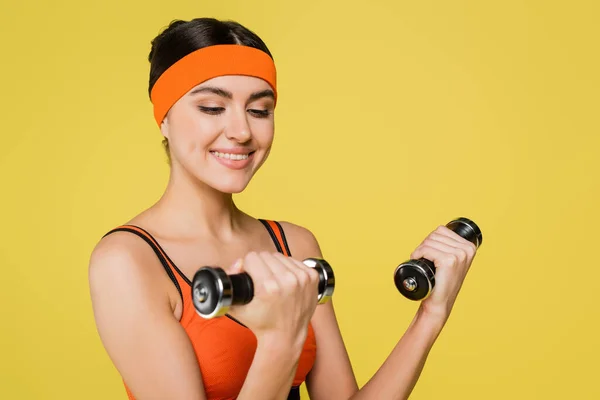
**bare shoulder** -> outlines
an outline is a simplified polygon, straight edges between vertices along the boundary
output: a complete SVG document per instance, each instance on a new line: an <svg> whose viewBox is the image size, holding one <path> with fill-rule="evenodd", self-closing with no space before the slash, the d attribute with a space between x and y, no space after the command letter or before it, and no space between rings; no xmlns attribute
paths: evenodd
<svg viewBox="0 0 600 400"><path fill-rule="evenodd" d="M89 279L96 281L112 276L115 280L124 278L128 275L138 275L142 273L141 267L146 251L145 247L142 241L131 233L123 232L115 232L102 238L95 246L91 254L89 262Z"/></svg>
<svg viewBox="0 0 600 400"><path fill-rule="evenodd" d="M306 227L287 221L278 221L284 231L292 256L297 259L303 259L311 257L322 257L322 254L320 246L316 237L310 229Z"/></svg>
<svg viewBox="0 0 600 400"><path fill-rule="evenodd" d="M155 296L159 298L174 298L171 293L167 293L165 282L166 276L158 259L149 245L141 238L129 232L114 232L100 239L94 248L89 259L88 276L92 299L93 301L105 295L120 292L127 298L138 298L142 296L146 297L150 293L165 293L165 297Z"/></svg>
<svg viewBox="0 0 600 400"><path fill-rule="evenodd" d="M100 238L91 253L89 261L89 276L90 280L100 280L106 278L110 278L120 280L127 278L136 278L136 280L156 269L155 264L159 263L152 249L144 239L131 232L119 230L108 233ZM145 210L123 225L130 225L145 226L149 219L150 210Z"/></svg>

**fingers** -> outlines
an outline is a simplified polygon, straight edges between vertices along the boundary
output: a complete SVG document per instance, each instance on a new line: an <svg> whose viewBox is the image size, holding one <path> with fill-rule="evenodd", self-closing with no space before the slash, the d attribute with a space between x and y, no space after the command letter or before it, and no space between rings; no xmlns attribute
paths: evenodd
<svg viewBox="0 0 600 400"><path fill-rule="evenodd" d="M447 253L455 255L458 262L460 263L464 263L468 261L470 256L467 250L464 245L458 244L450 239L446 237L438 237L441 235L436 235L432 234L422 242L422 244L418 247L425 247L435 249L440 251L444 253ZM418 249L412 254L411 258L420 258L414 255Z"/></svg>
<svg viewBox="0 0 600 400"><path fill-rule="evenodd" d="M284 264L281 261L277 255L267 252L262 252L258 255L263 261L265 265L271 272L273 280L277 283L277 292L294 290L298 287L300 283L297 276L290 272L289 268Z"/></svg>
<svg viewBox="0 0 600 400"><path fill-rule="evenodd" d="M275 253L274 256L285 270L289 273L293 275L300 286L305 286L310 278L308 271L301 270L294 262L294 260L289 257L287 257L280 253Z"/></svg>
<svg viewBox="0 0 600 400"><path fill-rule="evenodd" d="M435 231L430 234L430 237L434 238L449 245L458 246L465 249L469 255L474 255L477 249L477 247L471 242L462 237L452 230L445 226L438 226Z"/></svg>
<svg viewBox="0 0 600 400"><path fill-rule="evenodd" d="M319 275L315 269L309 267L302 262L290 257L287 257L280 253L276 253L275 257L297 277L299 284L303 287L309 286L312 289L318 289Z"/></svg>
<svg viewBox="0 0 600 400"><path fill-rule="evenodd" d="M457 246L463 246L466 244L462 241L457 240L458 235L454 234L455 235L449 235L441 233L440 234L437 230L435 231L434 231L427 237L454 247Z"/></svg>
<svg viewBox="0 0 600 400"><path fill-rule="evenodd" d="M245 257L243 261L243 270L248 273L254 282L256 295L260 295L261 288L268 293L274 293L278 291L279 285L272 270L261 255L256 252L250 252Z"/></svg>
<svg viewBox="0 0 600 400"><path fill-rule="evenodd" d="M439 226L419 245L431 247L454 254L458 257L458 262L470 264L476 253L477 247L472 243L445 226ZM418 257L410 257L414 259Z"/></svg>
<svg viewBox="0 0 600 400"><path fill-rule="evenodd" d="M270 295L278 295L284 292L293 292L299 289L308 287L316 292L318 289L319 275L314 268L307 267L304 263L280 253L258 252L251 252L241 261L236 262L230 270L230 273L237 273L243 270L247 272L255 283L256 294L260 295L261 288Z"/></svg>
<svg viewBox="0 0 600 400"><path fill-rule="evenodd" d="M421 245L412 253L411 258L415 259L424 258L431 261L435 264L436 268L445 267L451 267L455 266L459 264L459 260L457 255L452 252L447 252L439 249L439 248L428 245Z"/></svg>
<svg viewBox="0 0 600 400"><path fill-rule="evenodd" d="M248 254L253 261L251 270L247 269L258 286L262 286L269 295L278 295L283 292L291 292L295 291L300 287L304 287L310 279L310 275L305 271L300 270L294 263L291 258L282 255L278 253L259 252ZM304 270L309 269L303 265Z"/></svg>

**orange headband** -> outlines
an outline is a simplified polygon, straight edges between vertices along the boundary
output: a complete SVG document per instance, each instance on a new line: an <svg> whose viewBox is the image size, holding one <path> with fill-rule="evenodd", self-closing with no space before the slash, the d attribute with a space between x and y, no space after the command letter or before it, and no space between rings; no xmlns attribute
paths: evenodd
<svg viewBox="0 0 600 400"><path fill-rule="evenodd" d="M250 46L235 45L217 45L205 47L191 53L176 62L161 75L153 87L151 93L151 100L154 106L154 117L159 126L169 110L179 99L195 86L214 77L226 75L243 75L261 78L269 83L275 93L277 99L276 82L276 71L274 63L270 56L264 52Z"/></svg>

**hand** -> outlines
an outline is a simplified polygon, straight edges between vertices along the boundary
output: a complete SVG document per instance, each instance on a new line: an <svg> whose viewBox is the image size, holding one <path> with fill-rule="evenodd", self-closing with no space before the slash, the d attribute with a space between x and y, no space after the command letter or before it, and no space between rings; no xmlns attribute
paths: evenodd
<svg viewBox="0 0 600 400"><path fill-rule="evenodd" d="M439 226L436 230L429 234L425 240L419 245L411 255L411 259L424 258L434 263L436 268L435 281L435 286L430 296L421 303L421 310L426 314L444 320L448 318L477 250L476 246L445 226Z"/></svg>
<svg viewBox="0 0 600 400"><path fill-rule="evenodd" d="M308 324L313 315L317 304L319 276L317 272L303 263L290 257L286 257L280 253L252 252L236 263L228 273L232 274L244 271L248 273L253 280L254 288L254 296L251 302L247 305L231 307L229 314L251 329L260 341L264 337L272 338L276 337L291 341L293 345L303 346L306 336Z"/></svg>

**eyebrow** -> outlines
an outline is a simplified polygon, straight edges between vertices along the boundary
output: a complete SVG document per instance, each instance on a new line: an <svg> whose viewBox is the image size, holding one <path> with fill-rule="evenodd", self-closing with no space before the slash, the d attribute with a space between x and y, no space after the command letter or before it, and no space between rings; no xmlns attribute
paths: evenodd
<svg viewBox="0 0 600 400"><path fill-rule="evenodd" d="M256 100L261 98L268 97L274 100L275 98L274 92L270 89L269 89L264 90L259 92L256 92L250 95L249 100L252 101Z"/></svg>
<svg viewBox="0 0 600 400"><path fill-rule="evenodd" d="M233 99L233 94L229 91L225 90L221 88L210 86L202 86L204 87L199 87L191 91L189 95L194 95L200 93L206 92L213 93L222 97L229 99ZM249 101L253 101L261 98L268 97L272 98L274 101L275 97L273 90L268 89L250 94Z"/></svg>

